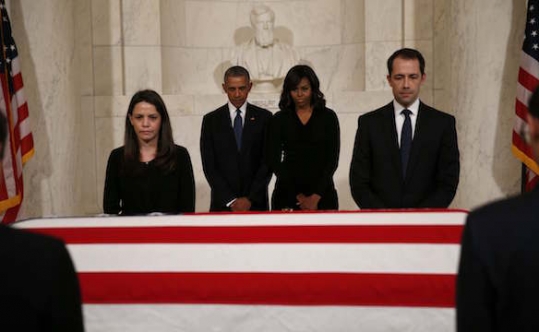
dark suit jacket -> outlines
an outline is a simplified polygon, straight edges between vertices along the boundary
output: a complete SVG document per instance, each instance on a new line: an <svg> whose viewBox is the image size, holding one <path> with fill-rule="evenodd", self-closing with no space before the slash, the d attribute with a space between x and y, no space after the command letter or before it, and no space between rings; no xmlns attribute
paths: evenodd
<svg viewBox="0 0 539 332"><path fill-rule="evenodd" d="M264 161L264 140L268 123L273 113L254 105L248 104L243 128L242 141L242 150L238 151L231 120L228 105L225 105L205 115L203 119L200 144L203 168L206 177L211 188L211 200L210 211L228 211L226 204L235 198L242 197L248 197L252 203L251 210L268 210L268 185L271 174Z"/></svg>
<svg viewBox="0 0 539 332"><path fill-rule="evenodd" d="M401 160L397 135L393 102L359 117L350 172L350 184L353 197L357 205L362 208L404 208L447 207L453 200L459 180L459 154L454 117L420 103L410 155L405 179L402 174Z"/></svg>
<svg viewBox="0 0 539 332"><path fill-rule="evenodd" d="M531 193L490 204L471 213L467 219L462 238L461 254L457 282L457 328L458 332L508 331L539 331L539 189Z"/></svg>
<svg viewBox="0 0 539 332"><path fill-rule="evenodd" d="M35 234L0 226L0 331L83 331L83 324L79 286L77 276L69 255L63 243L59 240L46 236Z"/></svg>

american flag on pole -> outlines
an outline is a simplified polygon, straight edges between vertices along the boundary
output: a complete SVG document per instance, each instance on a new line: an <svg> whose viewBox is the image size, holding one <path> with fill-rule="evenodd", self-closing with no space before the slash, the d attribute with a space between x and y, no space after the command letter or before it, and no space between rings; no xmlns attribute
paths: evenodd
<svg viewBox="0 0 539 332"><path fill-rule="evenodd" d="M519 70L517 87L516 108L516 119L512 137L512 150L515 156L525 164L526 168L526 173L524 178L526 191L531 190L539 180L539 167L534 160L532 149L525 139L528 129L527 124L528 100L535 89L539 84L539 0L529 0L524 39L521 56L521 62Z"/></svg>
<svg viewBox="0 0 539 332"><path fill-rule="evenodd" d="M9 18L4 0L0 0L1 23L0 27L1 41L0 64L0 111L7 117L8 129L8 138L6 142L4 158L0 170L0 203L1 223L10 223L16 220L23 198L23 189L22 166L33 156L34 150L33 138L30 128L28 106L23 91L23 83L17 49L13 37Z"/></svg>
<svg viewBox="0 0 539 332"><path fill-rule="evenodd" d="M219 331L249 332L254 331L288 332L293 331L380 331L455 332L455 284L462 228L467 214L464 210L429 210L339 212L335 213L277 213L203 214L149 217L109 217L38 219L16 223L15 227L62 238L66 243L79 277L84 305L85 330L94 332L183 331L196 332Z"/></svg>

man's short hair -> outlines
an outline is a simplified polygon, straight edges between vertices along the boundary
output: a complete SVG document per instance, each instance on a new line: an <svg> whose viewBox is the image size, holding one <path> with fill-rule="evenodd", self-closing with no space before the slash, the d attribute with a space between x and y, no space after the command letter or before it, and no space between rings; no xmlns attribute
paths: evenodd
<svg viewBox="0 0 539 332"><path fill-rule="evenodd" d="M250 81L250 75L247 69L241 66L233 66L229 68L225 71L224 78L224 83L226 83L229 76L230 77L246 77L248 82Z"/></svg>
<svg viewBox="0 0 539 332"><path fill-rule="evenodd" d="M536 118L539 118L539 85L534 91L528 102L528 110L531 115Z"/></svg>
<svg viewBox="0 0 539 332"><path fill-rule="evenodd" d="M272 22L275 22L275 14L273 10L267 6L265 5L259 5L254 7L251 11L250 16L251 25L254 27L256 23L256 18L264 14L269 13Z"/></svg>
<svg viewBox="0 0 539 332"><path fill-rule="evenodd" d="M389 75L393 74L392 73L394 59L399 58L409 60L418 60L421 74L424 75L425 73L425 62L424 58L420 52L414 49L408 48L403 48L396 51L391 55L387 61L387 66Z"/></svg>

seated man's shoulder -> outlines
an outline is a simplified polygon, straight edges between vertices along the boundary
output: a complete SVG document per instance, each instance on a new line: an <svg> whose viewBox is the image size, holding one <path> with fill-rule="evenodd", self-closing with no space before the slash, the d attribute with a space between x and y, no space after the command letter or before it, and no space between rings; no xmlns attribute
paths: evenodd
<svg viewBox="0 0 539 332"><path fill-rule="evenodd" d="M487 228L495 227L494 224L499 222L504 223L511 223L513 220L531 218L536 218L536 209L539 204L539 190L535 190L535 191L521 195L499 200L485 205L474 210L470 213L469 218L475 222L473 223L484 224Z"/></svg>
<svg viewBox="0 0 539 332"><path fill-rule="evenodd" d="M0 226L0 256L4 258L9 256L20 260L23 257L30 257L38 261L38 258L61 252L66 250L65 247L64 242L59 239L50 236L34 233L5 226Z"/></svg>
<svg viewBox="0 0 539 332"><path fill-rule="evenodd" d="M34 233L21 229L17 229L12 227L6 226L0 226L0 239L8 241L12 239L21 243L28 243L32 244L36 246L59 245L63 245L63 241L54 237L46 235ZM0 241L1 244L4 241Z"/></svg>

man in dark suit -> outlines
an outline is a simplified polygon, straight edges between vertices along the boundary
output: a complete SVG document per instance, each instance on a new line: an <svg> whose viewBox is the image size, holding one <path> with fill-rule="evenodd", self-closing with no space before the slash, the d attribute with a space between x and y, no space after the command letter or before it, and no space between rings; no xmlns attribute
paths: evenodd
<svg viewBox="0 0 539 332"><path fill-rule="evenodd" d="M454 117L428 106L418 99L420 88L426 79L424 58L417 50L405 48L397 51L387 60L388 72L387 78L395 99L387 105L359 117L349 179L353 197L359 208L446 208L454 198L459 180L459 154Z"/></svg>
<svg viewBox="0 0 539 332"><path fill-rule="evenodd" d="M489 204L470 213L463 231L456 297L457 313L457 328L458 332L517 331L539 331L539 189L537 186L533 191L523 195ZM536 162L539 162L539 90L535 90L528 104L529 143L533 149Z"/></svg>
<svg viewBox="0 0 539 332"><path fill-rule="evenodd" d="M24 232L0 225L0 331L46 331L75 332L84 330L81 306L81 300L77 276L69 255L63 243L59 240L46 236ZM7 134L6 119L0 112L0 154L2 157Z"/></svg>
<svg viewBox="0 0 539 332"><path fill-rule="evenodd" d="M223 89L228 97L228 103L204 116L202 126L200 143L203 168L206 177L211 188L211 198L210 211L243 211L256 210L261 211L268 210L268 183L272 175L264 162L264 139L267 125L273 113L246 102L252 85L248 71L240 66L234 66L225 71Z"/></svg>

